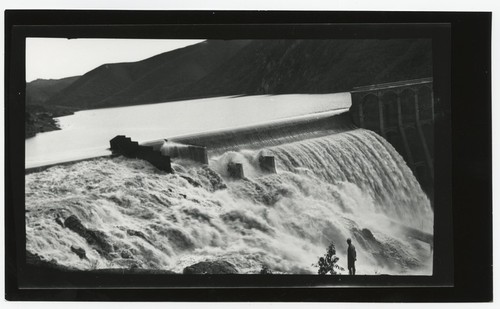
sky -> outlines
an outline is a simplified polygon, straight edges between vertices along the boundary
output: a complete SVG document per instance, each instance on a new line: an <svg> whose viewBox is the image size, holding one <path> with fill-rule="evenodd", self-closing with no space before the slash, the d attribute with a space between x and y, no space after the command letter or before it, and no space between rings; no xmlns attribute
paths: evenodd
<svg viewBox="0 0 500 309"><path fill-rule="evenodd" d="M142 60L158 54L201 42L204 40L169 40L137 39L76 39L54 38L26 38L26 81L30 82L36 79L56 79L73 76L82 75L91 70L105 63L128 62L132 62Z"/></svg>

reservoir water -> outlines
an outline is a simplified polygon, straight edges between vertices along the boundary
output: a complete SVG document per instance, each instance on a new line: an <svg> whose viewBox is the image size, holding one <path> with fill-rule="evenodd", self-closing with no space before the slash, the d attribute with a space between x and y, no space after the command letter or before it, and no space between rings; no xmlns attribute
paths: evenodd
<svg viewBox="0 0 500 309"><path fill-rule="evenodd" d="M118 135L126 135L139 142L221 129L231 128L268 122L275 120L308 114L349 108L351 104L350 93L338 93L336 94L312 95L298 94L294 95L223 97L154 104L80 111L72 115L57 118L62 130L40 133L33 137L25 140L26 150L25 155L27 168L90 157L109 154L109 140Z"/></svg>

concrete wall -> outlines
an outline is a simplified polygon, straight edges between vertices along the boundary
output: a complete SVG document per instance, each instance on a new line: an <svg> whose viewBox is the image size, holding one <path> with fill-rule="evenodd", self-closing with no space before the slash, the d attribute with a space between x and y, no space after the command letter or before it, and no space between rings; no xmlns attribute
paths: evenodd
<svg viewBox="0 0 500 309"><path fill-rule="evenodd" d="M165 143L161 147L155 146L150 147L160 150L162 154L170 156L171 158L175 158L191 160L203 164L208 164L208 155L206 147L202 146L192 145L177 143L169 142L165 140Z"/></svg>
<svg viewBox="0 0 500 309"><path fill-rule="evenodd" d="M133 141L129 138L123 135L119 135L114 138L110 140L111 149L114 154L118 154L123 155L130 158L137 158L142 159L147 161L157 168L163 171L170 173L172 172L171 161L169 156L162 155L160 151L154 150L154 148L150 146L142 146L138 144L138 142Z"/></svg>
<svg viewBox="0 0 500 309"><path fill-rule="evenodd" d="M392 83L373 85L354 88L351 93L352 99L352 105L350 109L352 120L357 126L377 132L392 144L395 149L401 154L428 195L433 197L434 177L434 125L435 117L432 78L411 80Z"/></svg>

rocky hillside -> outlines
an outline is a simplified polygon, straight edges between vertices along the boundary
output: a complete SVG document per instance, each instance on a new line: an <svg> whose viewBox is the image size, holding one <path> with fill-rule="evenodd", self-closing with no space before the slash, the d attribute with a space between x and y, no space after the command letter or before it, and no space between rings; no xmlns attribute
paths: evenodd
<svg viewBox="0 0 500 309"><path fill-rule="evenodd" d="M38 133L42 132L46 132L60 129L58 122L53 118L73 114L77 109L69 107L61 106L49 106L34 104L26 105L25 116L25 138L33 137Z"/></svg>
<svg viewBox="0 0 500 309"><path fill-rule="evenodd" d="M294 93L324 93L349 91L354 86L432 76L432 53L430 40L404 40L210 40L194 45L161 54L138 62L105 64L83 75L49 99L46 103L53 106L64 106L81 109L134 105L197 98L227 95L277 94Z"/></svg>
<svg viewBox="0 0 500 309"><path fill-rule="evenodd" d="M27 83L26 88L26 105L42 105L50 98L56 94L60 92L79 78L81 76L74 76L61 79L38 79L34 81Z"/></svg>
<svg viewBox="0 0 500 309"><path fill-rule="evenodd" d="M207 41L194 45L161 54L138 62L105 64L85 74L74 83L49 100L48 104L90 108L131 105L159 102L165 101L180 89L185 89L197 81L201 79L222 65L250 41L220 41Z"/></svg>
<svg viewBox="0 0 500 309"><path fill-rule="evenodd" d="M432 56L430 40L285 40L263 41L254 41L224 65L192 86L180 93L179 97L196 96L213 96L233 94L275 94L298 93L324 93L349 91L356 86L432 76Z"/></svg>

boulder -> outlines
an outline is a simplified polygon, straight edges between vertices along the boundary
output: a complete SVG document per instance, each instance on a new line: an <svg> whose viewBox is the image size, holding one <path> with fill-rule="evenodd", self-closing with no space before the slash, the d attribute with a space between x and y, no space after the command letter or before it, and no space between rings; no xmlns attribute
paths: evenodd
<svg viewBox="0 0 500 309"><path fill-rule="evenodd" d="M143 232L130 229L128 229L127 232L128 235L131 236L135 236L141 238L150 244L153 245L149 239L146 236Z"/></svg>
<svg viewBox="0 0 500 309"><path fill-rule="evenodd" d="M73 246L71 246L71 251L80 257L80 259L89 259L86 256L86 251L82 248L77 247Z"/></svg>
<svg viewBox="0 0 500 309"><path fill-rule="evenodd" d="M195 245L192 240L188 235L177 229L172 228L168 228L168 229L161 230L160 229L159 234L163 236L166 236L171 244L175 246L177 249L182 250L192 249L196 246Z"/></svg>
<svg viewBox="0 0 500 309"><path fill-rule="evenodd" d="M369 240L375 240L375 238L371 231L369 229L363 228L361 232L364 237Z"/></svg>
<svg viewBox="0 0 500 309"><path fill-rule="evenodd" d="M183 274L237 274L238 272L234 265L226 261L203 261L205 262L200 262L193 265L187 267L183 269Z"/></svg>
<svg viewBox="0 0 500 309"><path fill-rule="evenodd" d="M121 258L126 259L133 259L133 257L132 253L128 250L124 249L126 250L122 250L120 253Z"/></svg>
<svg viewBox="0 0 500 309"><path fill-rule="evenodd" d="M89 229L87 229L75 215L72 215L64 221L64 226L68 228L82 237L86 240L88 244L92 246L99 254L108 259L111 257L109 255L113 250L112 246L107 242L106 236L103 232Z"/></svg>
<svg viewBox="0 0 500 309"><path fill-rule="evenodd" d="M54 259L48 261L43 257L35 253L31 252L28 250L26 250L26 264L32 266L40 268L53 269L55 269L69 271L76 270L72 268L58 264Z"/></svg>
<svg viewBox="0 0 500 309"><path fill-rule="evenodd" d="M60 215L56 215L55 220L55 222L59 225L64 228L65 226L64 227L64 222L61 216Z"/></svg>
<svg viewBox="0 0 500 309"><path fill-rule="evenodd" d="M191 177L186 175L180 175L180 177L182 177L184 179L194 187L200 187L202 186L201 183L195 180Z"/></svg>
<svg viewBox="0 0 500 309"><path fill-rule="evenodd" d="M207 189L213 192L218 190L222 190L227 188L227 186L224 182L223 178L216 172L206 165L205 164L202 168L201 172L206 178L209 182Z"/></svg>

